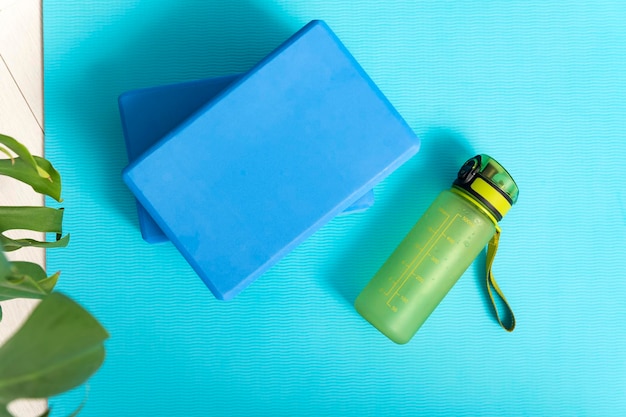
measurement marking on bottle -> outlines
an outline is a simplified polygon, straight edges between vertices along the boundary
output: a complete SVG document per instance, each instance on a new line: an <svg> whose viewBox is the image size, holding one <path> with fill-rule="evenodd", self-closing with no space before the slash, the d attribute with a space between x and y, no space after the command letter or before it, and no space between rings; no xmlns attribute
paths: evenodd
<svg viewBox="0 0 626 417"><path fill-rule="evenodd" d="M445 234L455 221L463 216L456 214L452 217L446 212L440 209L440 211L445 217L436 230L431 227L428 230L432 233L426 244L422 247L418 253L410 262L402 261L402 264L405 268L401 275L394 281L392 276L388 278L393 281L393 285L383 294L388 297L386 304L393 312L398 312L398 306L392 303L397 296L404 304L408 303L408 298L399 292L408 284L410 278L412 278L420 283L424 283L424 278L416 273L416 271L426 258L437 265L441 261L430 253L437 244L443 239L450 244L454 244L455 240Z"/></svg>
<svg viewBox="0 0 626 417"><path fill-rule="evenodd" d="M410 275L410 271L411 267L424 251L429 251L431 242L437 237L437 233L444 227L446 223L450 216L444 211L440 209L440 211L447 217L440 225L436 231L429 226L429 231L432 231L432 235L423 247L421 247L417 255L408 263L404 260L402 261L402 265L405 266L405 270L397 279L393 280L393 276L389 278L393 281L393 285L383 295L389 296L403 279L405 279L399 287L402 287ZM390 303L397 293L397 290L389 299L386 304L391 307Z"/></svg>

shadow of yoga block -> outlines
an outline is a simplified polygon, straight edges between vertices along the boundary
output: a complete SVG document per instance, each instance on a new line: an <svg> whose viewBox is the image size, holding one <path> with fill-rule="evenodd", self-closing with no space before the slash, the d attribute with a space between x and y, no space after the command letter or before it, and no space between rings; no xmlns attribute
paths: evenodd
<svg viewBox="0 0 626 417"><path fill-rule="evenodd" d="M314 20L294 35L250 71L223 89L214 100L204 105L126 168L122 176L132 192L217 298L231 299L290 251L334 217L355 203L374 186L417 152L420 143L410 128L324 22Z"/></svg>

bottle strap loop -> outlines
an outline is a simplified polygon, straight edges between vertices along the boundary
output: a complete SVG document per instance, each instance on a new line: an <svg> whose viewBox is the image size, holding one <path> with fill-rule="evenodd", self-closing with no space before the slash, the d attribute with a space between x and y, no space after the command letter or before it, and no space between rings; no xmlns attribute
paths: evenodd
<svg viewBox="0 0 626 417"><path fill-rule="evenodd" d="M515 328L516 322L514 314L508 302L504 296L493 275L492 271L492 267L499 243L501 231L500 227L496 224L496 231L489 243L488 246L486 261L486 278L487 290L493 306L497 320L501 327L511 333ZM495 297L494 298L493 290L494 290L506 309L508 318L508 322L506 325L501 319Z"/></svg>

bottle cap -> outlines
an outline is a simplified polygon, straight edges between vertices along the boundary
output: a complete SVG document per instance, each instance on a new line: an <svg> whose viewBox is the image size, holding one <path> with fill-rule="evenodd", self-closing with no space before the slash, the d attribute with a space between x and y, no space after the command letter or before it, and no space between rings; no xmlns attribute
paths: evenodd
<svg viewBox="0 0 626 417"><path fill-rule="evenodd" d="M509 173L494 159L485 154L481 154L469 159L461 168L458 173L457 179L453 182L453 187L460 189L472 197L479 202L493 214L499 222L517 200L518 196L519 190L515 182Z"/></svg>

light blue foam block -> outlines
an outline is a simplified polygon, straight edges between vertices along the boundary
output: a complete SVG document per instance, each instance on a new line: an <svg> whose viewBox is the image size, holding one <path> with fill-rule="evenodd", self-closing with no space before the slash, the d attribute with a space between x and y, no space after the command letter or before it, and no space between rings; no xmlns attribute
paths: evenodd
<svg viewBox="0 0 626 417"><path fill-rule="evenodd" d="M354 203L375 185L417 152L419 142L412 131L324 22L312 21L245 75L231 84L214 100L207 104L124 170L124 179L133 193L161 227L217 298L231 299L270 267L336 215Z"/></svg>
<svg viewBox="0 0 626 417"><path fill-rule="evenodd" d="M171 131L200 108L205 105L242 75L240 74L192 81L170 85L145 88L126 92L120 96L119 103L120 113L129 162L133 162L164 136ZM168 240L165 234L139 203L137 209L139 225L142 236L148 243L160 243ZM346 213L362 212L371 206L375 200L371 190L343 211Z"/></svg>

